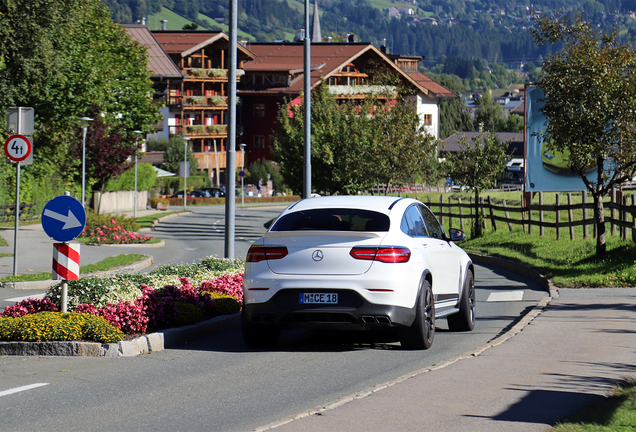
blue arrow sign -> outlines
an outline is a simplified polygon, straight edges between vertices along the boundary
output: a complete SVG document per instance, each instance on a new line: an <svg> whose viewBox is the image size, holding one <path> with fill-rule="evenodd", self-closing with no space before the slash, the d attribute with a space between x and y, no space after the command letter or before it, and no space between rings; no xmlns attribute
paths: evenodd
<svg viewBox="0 0 636 432"><path fill-rule="evenodd" d="M75 198L68 196L58 196L49 201L45 206L43 210L41 220L42 226L47 235L57 242L67 242L72 240L81 234L86 223L86 214L85 210L79 201Z"/></svg>

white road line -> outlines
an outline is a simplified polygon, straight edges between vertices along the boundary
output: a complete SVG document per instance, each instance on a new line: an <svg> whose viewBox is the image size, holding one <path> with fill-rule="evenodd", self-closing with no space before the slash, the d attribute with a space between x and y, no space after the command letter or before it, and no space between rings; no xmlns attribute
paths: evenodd
<svg viewBox="0 0 636 432"><path fill-rule="evenodd" d="M498 302L517 301L521 301L523 298L524 292L522 289L517 291L493 292L491 292L486 302Z"/></svg>
<svg viewBox="0 0 636 432"><path fill-rule="evenodd" d="M43 299L44 298L46 293L43 293L39 294L35 294L23 297L18 297L14 298L6 299L3 301L10 302L20 302L29 298L39 299Z"/></svg>
<svg viewBox="0 0 636 432"><path fill-rule="evenodd" d="M0 391L0 397L20 392L25 391L43 386L49 385L49 383L34 383L36 384L32 384L4 391Z"/></svg>

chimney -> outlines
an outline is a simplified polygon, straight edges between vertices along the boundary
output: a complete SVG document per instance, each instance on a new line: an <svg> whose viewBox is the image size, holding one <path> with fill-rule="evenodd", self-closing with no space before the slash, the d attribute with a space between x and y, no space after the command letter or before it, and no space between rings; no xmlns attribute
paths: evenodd
<svg viewBox="0 0 636 432"><path fill-rule="evenodd" d="M326 37L323 37L323 42L331 43L330 42L332 41L332 37L328 36L324 36Z"/></svg>
<svg viewBox="0 0 636 432"><path fill-rule="evenodd" d="M353 34L349 34L348 37L348 42L353 43L355 42L355 35Z"/></svg>
<svg viewBox="0 0 636 432"><path fill-rule="evenodd" d="M305 37L305 29L299 29L298 28L297 33L296 41L304 41Z"/></svg>
<svg viewBox="0 0 636 432"><path fill-rule="evenodd" d="M383 54L387 54L389 53L388 48L386 42L386 38L382 38L381 40L381 44L380 49Z"/></svg>
<svg viewBox="0 0 636 432"><path fill-rule="evenodd" d="M146 25L146 17L142 17L141 22L142 25Z"/></svg>
<svg viewBox="0 0 636 432"><path fill-rule="evenodd" d="M162 20L160 21L161 25L161 30L166 31L167 29L167 24L168 20Z"/></svg>

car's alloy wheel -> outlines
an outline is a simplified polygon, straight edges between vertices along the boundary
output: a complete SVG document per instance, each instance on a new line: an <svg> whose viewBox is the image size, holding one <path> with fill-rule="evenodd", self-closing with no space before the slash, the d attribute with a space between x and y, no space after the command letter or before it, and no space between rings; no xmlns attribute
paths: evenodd
<svg viewBox="0 0 636 432"><path fill-rule="evenodd" d="M459 307L460 311L458 313L448 316L447 320L450 331L470 331L474 329L475 323L475 294L474 277L472 271L467 272Z"/></svg>
<svg viewBox="0 0 636 432"><path fill-rule="evenodd" d="M435 310L434 299L431 286L429 280L424 280L416 303L416 316L413 324L409 327L400 330L400 341L403 348L408 349L427 349L431 347L433 343L435 332Z"/></svg>
<svg viewBox="0 0 636 432"><path fill-rule="evenodd" d="M256 348L266 348L275 346L279 338L280 330L277 326L251 323L247 321L245 313L241 312L242 334L244 341L249 347Z"/></svg>

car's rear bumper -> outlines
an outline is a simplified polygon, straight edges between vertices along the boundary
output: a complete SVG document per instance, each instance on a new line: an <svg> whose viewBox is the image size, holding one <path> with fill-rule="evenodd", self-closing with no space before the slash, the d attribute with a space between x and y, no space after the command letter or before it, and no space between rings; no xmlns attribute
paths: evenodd
<svg viewBox="0 0 636 432"><path fill-rule="evenodd" d="M323 289L319 290L297 289L287 289L280 291L269 300L263 303L244 304L243 313L247 321L255 324L272 325L289 328L335 329L333 328L366 330L374 328L410 326L414 320L416 312L412 309L391 305L370 303L353 290L337 290ZM300 303L299 299L301 292L338 293L338 304L306 304Z"/></svg>

